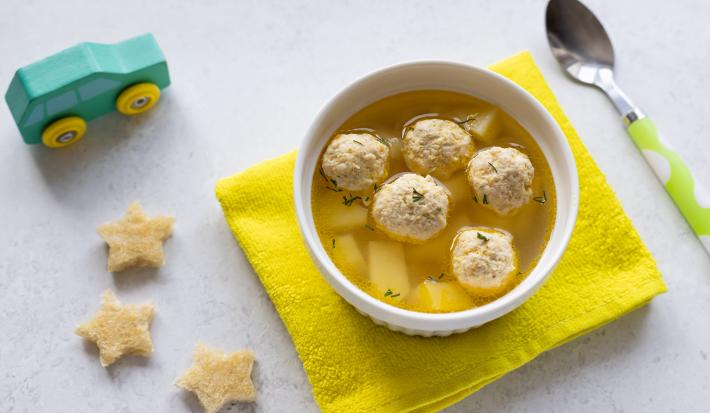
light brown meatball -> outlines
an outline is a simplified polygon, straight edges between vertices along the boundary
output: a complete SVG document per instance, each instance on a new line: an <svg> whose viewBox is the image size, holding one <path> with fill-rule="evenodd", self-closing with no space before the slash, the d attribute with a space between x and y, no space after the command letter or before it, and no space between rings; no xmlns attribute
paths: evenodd
<svg viewBox="0 0 710 413"><path fill-rule="evenodd" d="M505 232L488 228L469 228L461 231L454 240L451 259L452 273L463 287L472 294L482 296L495 296L505 291L515 279L518 269L517 254L513 245L513 236Z"/></svg>
<svg viewBox="0 0 710 413"><path fill-rule="evenodd" d="M477 199L482 206L490 209L501 215L509 215L530 201L532 196L532 183L534 175L534 169L527 155L513 148L490 147L482 149L476 153L469 163L467 170L467 178Z"/></svg>
<svg viewBox="0 0 710 413"><path fill-rule="evenodd" d="M389 148L372 134L366 133L348 133L337 135L329 144L322 158L322 170L327 177L335 181L338 187L350 191L359 192L373 189L374 185L383 181L387 177L389 162Z"/></svg>
<svg viewBox="0 0 710 413"><path fill-rule="evenodd" d="M425 177L412 173L405 173L395 177L392 181L382 185L375 194L372 204L371 214L376 226L391 237L397 240L414 243L421 243L434 237L446 227L449 212L451 207L450 193L443 185L430 176Z"/></svg>
<svg viewBox="0 0 710 413"><path fill-rule="evenodd" d="M474 145L471 136L460 126L452 121L440 119L424 119L416 122L405 131L402 153L408 168L422 175L430 174L440 179L446 179L455 171L464 168L474 151Z"/></svg>

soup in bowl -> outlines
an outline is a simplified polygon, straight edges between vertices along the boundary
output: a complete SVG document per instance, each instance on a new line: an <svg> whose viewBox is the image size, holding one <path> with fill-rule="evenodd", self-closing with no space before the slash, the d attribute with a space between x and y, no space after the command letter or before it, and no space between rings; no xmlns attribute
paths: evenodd
<svg viewBox="0 0 710 413"><path fill-rule="evenodd" d="M422 62L396 66L368 75L344 90L322 109L300 148L295 169L294 186L296 212L304 241L319 270L342 297L376 322L409 334L444 335L464 331L503 315L524 302L541 285L564 251L576 218L578 191L576 168L568 143L552 118L536 100L517 85L485 69L447 62Z"/></svg>

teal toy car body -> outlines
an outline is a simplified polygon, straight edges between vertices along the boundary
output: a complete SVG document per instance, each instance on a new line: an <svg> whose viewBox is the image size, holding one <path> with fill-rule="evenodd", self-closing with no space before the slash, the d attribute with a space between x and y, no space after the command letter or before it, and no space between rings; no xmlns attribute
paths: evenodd
<svg viewBox="0 0 710 413"><path fill-rule="evenodd" d="M150 33L115 44L81 43L42 60L21 68L15 73L5 96L8 106L26 144L43 143L50 147L61 147L69 145L82 137L86 129L86 122L117 109L128 116L142 113L151 108L160 98L160 90L171 84L166 61L160 48Z"/></svg>

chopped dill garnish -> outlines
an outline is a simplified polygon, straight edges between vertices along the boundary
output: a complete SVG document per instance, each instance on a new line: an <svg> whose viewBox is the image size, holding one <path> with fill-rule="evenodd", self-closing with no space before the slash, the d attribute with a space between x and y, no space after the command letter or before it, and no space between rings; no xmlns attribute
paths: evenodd
<svg viewBox="0 0 710 413"><path fill-rule="evenodd" d="M379 136L375 136L375 137L379 142L388 147L390 146L390 143L385 139Z"/></svg>
<svg viewBox="0 0 710 413"><path fill-rule="evenodd" d="M379 187L377 183L376 183L374 184L373 185L373 191L376 192L379 190Z"/></svg>
<svg viewBox="0 0 710 413"><path fill-rule="evenodd" d="M336 241L334 237L332 240L332 248L334 249L336 245Z"/></svg>
<svg viewBox="0 0 710 413"><path fill-rule="evenodd" d="M482 203L484 204L488 204L488 201L486 193L485 195L484 193Z"/></svg>
<svg viewBox="0 0 710 413"><path fill-rule="evenodd" d="M354 202L359 199L363 199L359 196L353 196L353 195L349 193L347 198L344 194L343 196L343 200L342 204L348 206L348 207L352 206L353 202Z"/></svg>
<svg viewBox="0 0 710 413"><path fill-rule="evenodd" d="M353 139L353 142L359 144L360 146L364 146L360 141Z"/></svg>
<svg viewBox="0 0 710 413"><path fill-rule="evenodd" d="M478 232L477 233L477 238L483 240L484 243L489 241L489 238L483 235L482 233Z"/></svg>
<svg viewBox="0 0 710 413"><path fill-rule="evenodd" d="M326 188L334 192L340 192L343 190L338 188L338 186L337 181L334 180L327 177L322 167L322 165L319 169L319 173L323 178L326 182ZM331 188L330 184L334 185Z"/></svg>
<svg viewBox="0 0 710 413"><path fill-rule="evenodd" d="M436 282L440 281L444 276L444 273L441 273L436 279L435 277L430 275L426 277L426 279L427 281Z"/></svg>
<svg viewBox="0 0 710 413"><path fill-rule="evenodd" d="M493 170L497 173L498 173L498 172L495 166L490 162L488 162L488 163Z"/></svg>
<svg viewBox="0 0 710 413"><path fill-rule="evenodd" d="M391 296L394 293L390 290L392 289L387 289L385 293L384 294L385 297Z"/></svg>
<svg viewBox="0 0 710 413"><path fill-rule="evenodd" d="M328 184L330 183L330 182L329 178L325 175L322 165L319 169L319 173Z"/></svg>
<svg viewBox="0 0 710 413"><path fill-rule="evenodd" d="M479 203L477 196L474 194L473 196L473 200L475 203Z"/></svg>
<svg viewBox="0 0 710 413"><path fill-rule="evenodd" d="M375 231L375 228L368 224L365 224L364 227L369 230L371 231Z"/></svg>
<svg viewBox="0 0 710 413"><path fill-rule="evenodd" d="M365 202L369 202L369 196L367 196L363 199L364 201Z"/></svg>
<svg viewBox="0 0 710 413"><path fill-rule="evenodd" d="M533 200L541 204L545 204L547 201L546 193L547 192L543 191L543 195L539 197L534 197Z"/></svg>
<svg viewBox="0 0 710 413"><path fill-rule="evenodd" d="M466 119L465 119L462 121L457 121L456 123L460 125L465 125L465 124L470 122L474 123L478 121L477 117L479 113L475 113L471 115L467 115Z"/></svg>
<svg viewBox="0 0 710 413"><path fill-rule="evenodd" d="M395 293L397 294L393 294L389 297L394 298L400 296L400 293Z"/></svg>
<svg viewBox="0 0 710 413"><path fill-rule="evenodd" d="M424 197L424 195L420 193L414 188L412 188L413 190L413 197L412 195L413 202L417 202L421 201Z"/></svg>

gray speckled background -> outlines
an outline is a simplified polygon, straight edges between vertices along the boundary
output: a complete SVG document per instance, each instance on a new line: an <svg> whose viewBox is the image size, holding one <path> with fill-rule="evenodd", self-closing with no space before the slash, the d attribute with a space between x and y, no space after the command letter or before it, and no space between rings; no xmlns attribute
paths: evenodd
<svg viewBox="0 0 710 413"><path fill-rule="evenodd" d="M548 51L543 31L544 1L463 1L315 2L213 1L197 7L164 0L109 2L1 1L0 7L0 83L7 84L15 68L84 40L113 42L151 30L167 55L174 83L154 112L132 120L113 114L92 123L87 138L76 146L59 152L24 146L6 109L0 109L0 323L0 412L169 412L199 411L195 399L170 384L189 363L196 340L225 349L253 347L259 355L254 374L260 400L255 406L235 406L232 411L275 412L316 411L309 384L283 325L227 228L212 190L217 179L294 148L318 109L343 86L371 70L406 60L440 58L485 65L523 49L530 49L587 146L600 165L663 271L670 290L646 308L548 353L450 408L449 412L487 412L710 411L710 261L625 134L614 111L599 92L572 84L560 73ZM698 0L606 1L588 1L610 30L618 52L619 81L677 146L701 179L710 185L710 104L706 70L710 65L710 3ZM127 357L105 371L99 366L96 350L71 332L97 309L100 292L112 287L126 303L155 299L157 314L152 330L156 351L149 359ZM133 271L113 276L105 271L105 248L95 231L96 224L120 216L133 199L140 199L149 213L173 213L177 218L174 237L166 243L167 265L158 271Z"/></svg>

